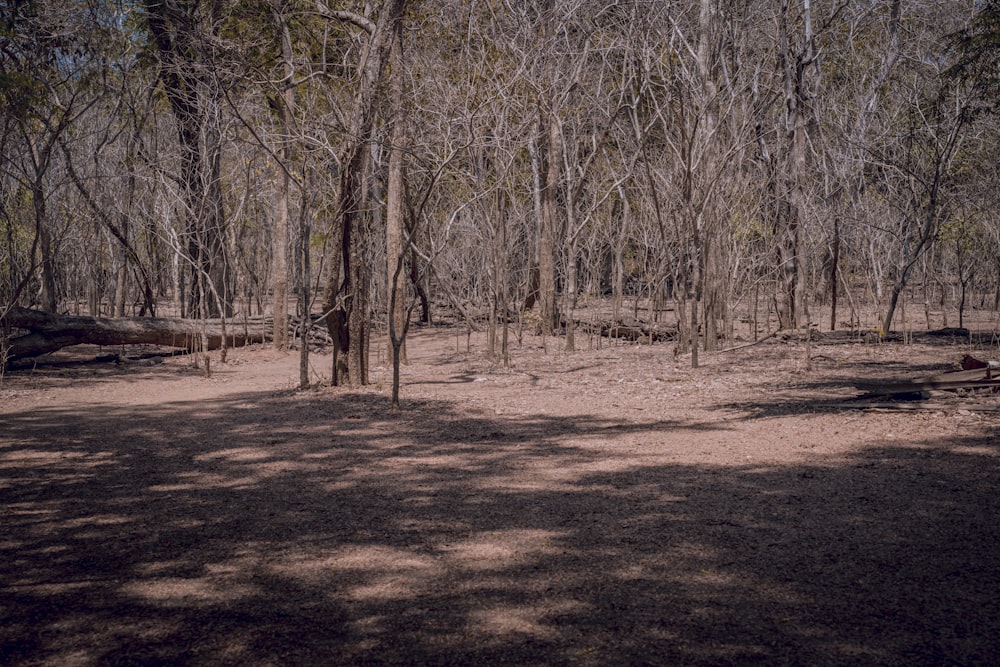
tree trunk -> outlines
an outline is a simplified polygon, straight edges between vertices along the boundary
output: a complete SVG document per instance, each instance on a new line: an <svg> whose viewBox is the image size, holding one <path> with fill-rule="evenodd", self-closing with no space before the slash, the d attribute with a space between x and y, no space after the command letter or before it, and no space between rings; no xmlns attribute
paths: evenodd
<svg viewBox="0 0 1000 667"><path fill-rule="evenodd" d="M38 248L41 254L40 263L42 272L40 301L43 309L48 312L56 312L58 304L51 234L48 227L47 212L45 202L45 195L40 175L32 184L32 200L35 219L36 236L38 240ZM32 151L35 146L32 142Z"/></svg>
<svg viewBox="0 0 1000 667"><path fill-rule="evenodd" d="M274 321L273 343L276 349L283 350L288 347L288 271L287 252L289 216L288 212L289 186L289 176L283 169L279 169L280 173L277 186L276 214L272 239L272 267L273 305L272 309ZM287 163L287 154L282 146L280 159Z"/></svg>
<svg viewBox="0 0 1000 667"><path fill-rule="evenodd" d="M215 73L211 71L209 49L221 20L221 5L212 4L202 16L197 3L179 5L146 0L145 13L159 61L159 76L175 122L181 154L180 179L183 189L182 204L187 222L185 228L187 263L181 270L190 276L186 307L188 313L196 314L203 302L212 314L230 314L228 272L224 256L224 216L221 187L221 89Z"/></svg>
<svg viewBox="0 0 1000 667"><path fill-rule="evenodd" d="M558 187L561 134L559 123L554 111L550 110L547 114L546 167L545 176L541 191L541 208L539 242L539 334L547 336L552 334L558 322L558 314L556 298L555 256L556 236L556 199Z"/></svg>
<svg viewBox="0 0 1000 667"><path fill-rule="evenodd" d="M364 336L367 312L364 289L366 270L364 265L363 248L360 230L363 200L363 182L367 165L368 143L354 145L354 152L341 175L341 200L339 216L343 273L343 281L338 290L328 290L328 295L333 295L337 301L328 303L325 310L335 309L335 313L327 320L333 340L340 343L340 351L346 356L333 379L335 385L344 384L359 386L365 384L362 371L363 363ZM331 280L338 279L331 273Z"/></svg>
<svg viewBox="0 0 1000 667"><path fill-rule="evenodd" d="M542 199L541 160L536 139L537 133L533 128L528 140L528 145L532 182L532 211L537 222L533 229L534 233L533 254L528 271L523 310L528 311L534 308L538 300L540 279L539 278L540 251L541 243L540 236L542 212ZM541 125L537 123L536 128Z"/></svg>
<svg viewBox="0 0 1000 667"><path fill-rule="evenodd" d="M278 152L280 163L278 171L276 211L274 231L272 237L273 314L274 320L273 345L280 350L288 348L288 279L289 275L288 254L289 208L290 180L289 172L291 155L290 142L294 93L292 78L294 73L290 35L287 21L278 9L273 8L274 18L281 35L284 80L280 98L277 102L281 134Z"/></svg>
<svg viewBox="0 0 1000 667"><path fill-rule="evenodd" d="M566 322L566 330L565 351L570 352L575 352L575 309L577 305L578 279L578 269L577 264L579 251L577 239L575 235L570 241L567 248L566 285L566 295L568 312Z"/></svg>
<svg viewBox="0 0 1000 667"><path fill-rule="evenodd" d="M785 133L788 151L783 164L781 199L777 211L779 232L783 240L780 259L783 282L779 304L779 318L782 328L797 328L803 315L806 283L802 247L802 228L804 217L807 135L809 123L811 72L815 59L814 55L810 0L802 0L802 14L799 20L789 16L789 1L781 2L779 60L782 68L785 106ZM801 20L803 31L801 48L792 49L792 22Z"/></svg>
<svg viewBox="0 0 1000 667"><path fill-rule="evenodd" d="M405 146L408 136L405 125L406 121L403 40L401 20L396 22L393 32L390 53L390 82L392 113L392 123L389 153L386 201L386 286L387 292L386 303L392 305L388 316L391 327L392 338L404 331L403 321L406 311L406 293L403 267L405 260L403 247L405 180ZM407 363L405 340L389 340L389 351L395 363Z"/></svg>
<svg viewBox="0 0 1000 667"><path fill-rule="evenodd" d="M112 346L117 345L144 344L167 346L193 351L202 349L203 332L206 337L208 350L265 340L264 330L229 331L220 320L201 320L139 317L117 318L59 315L14 306L3 318L3 326L15 329L26 329L28 333L10 339L8 352L10 361L54 352L68 346L83 344Z"/></svg>
<svg viewBox="0 0 1000 667"><path fill-rule="evenodd" d="M409 275L411 285L415 291L420 304L421 311L420 322L424 324L432 324L432 319L428 289L424 288L428 281L427 275L421 275L418 268L419 264L419 257L416 247L411 244L410 248ZM411 235L415 233L413 221L408 221L407 215L403 217L407 227L407 234Z"/></svg>
<svg viewBox="0 0 1000 667"><path fill-rule="evenodd" d="M405 8L406 0L386 0L375 26L357 16L349 21L363 24L371 36L361 59L362 64L360 81L345 133L348 142L340 160L340 200L335 224L340 241L342 272L331 271L326 293L325 311L333 311L326 320L334 343L334 363L333 384L363 385L367 383L365 358L369 315L367 301L367 268L363 251L365 246L361 225L365 202L365 182L376 109L393 31ZM323 13L339 20L345 20L343 11L333 14ZM346 365L339 362L340 353L346 353Z"/></svg>
<svg viewBox="0 0 1000 667"><path fill-rule="evenodd" d="M304 201L300 210L299 228L299 254L301 274L301 282L299 288L300 333L300 388L304 389L309 387L309 350L311 329L313 325L310 315L310 290L311 272L310 249L311 229L310 214Z"/></svg>
<svg viewBox="0 0 1000 667"><path fill-rule="evenodd" d="M839 218L834 218L834 231L830 278L831 315L830 322L830 331L836 330L836 326L838 299L838 273L840 254L840 235Z"/></svg>

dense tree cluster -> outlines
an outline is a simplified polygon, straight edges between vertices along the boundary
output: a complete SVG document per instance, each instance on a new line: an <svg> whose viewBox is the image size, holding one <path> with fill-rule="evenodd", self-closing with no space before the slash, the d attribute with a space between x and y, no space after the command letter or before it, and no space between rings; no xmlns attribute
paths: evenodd
<svg viewBox="0 0 1000 667"><path fill-rule="evenodd" d="M3 0L0 11L0 315L21 306L57 313L233 318L273 315L275 344L286 346L290 315L322 311L335 345L334 382L364 384L372 322L385 322L397 360L411 315L430 319L433 296L489 326L491 352L507 358L507 322L523 317L545 335L563 333L571 350L580 296L606 294L618 315L629 298L675 307L681 344L693 357L731 335L735 312L771 311L783 329L804 326L817 302L832 308L831 328L860 301L877 304L886 331L907 297L929 309L943 299L1000 306L997 106L1000 5L991 2L911 0L526 0Z"/></svg>

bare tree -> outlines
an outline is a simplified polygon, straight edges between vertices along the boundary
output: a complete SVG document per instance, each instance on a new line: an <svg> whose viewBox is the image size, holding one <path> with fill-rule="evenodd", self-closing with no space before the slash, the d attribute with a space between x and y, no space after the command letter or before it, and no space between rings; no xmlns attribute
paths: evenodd
<svg viewBox="0 0 1000 667"><path fill-rule="evenodd" d="M52 218L49 201L56 187L51 177L60 156L59 146L76 122L100 100L103 90L96 84L106 63L101 39L107 33L99 24L100 10L81 3L36 2L7 4L2 8L5 29L1 39L0 78L3 82L4 137L7 150L0 157L5 174L17 181L27 194L32 213L34 240L31 251L40 257L30 263L41 268L39 299L45 311L56 312L59 301L56 247L60 225ZM12 296L15 301L27 283L22 283Z"/></svg>
<svg viewBox="0 0 1000 667"><path fill-rule="evenodd" d="M179 4L145 0L146 19L152 44L158 57L158 77L169 103L174 120L181 154L178 178L183 190L182 212L187 218L183 239L190 267L190 290L185 305L187 312L215 315L232 313L227 289L228 267L224 254L225 220L221 184L223 81L219 78L222 73L215 60L215 41L224 13L224 3L203 1Z"/></svg>
<svg viewBox="0 0 1000 667"><path fill-rule="evenodd" d="M280 135L278 153L279 161L275 223L272 243L273 328L273 342L276 348L285 349L288 345L289 320L288 315L288 247L290 178L291 152L292 116L294 104L295 74L290 32L287 15L289 8L286 3L272 0L271 11L280 36L282 71L282 76L273 102L278 114Z"/></svg>
<svg viewBox="0 0 1000 667"><path fill-rule="evenodd" d="M324 16L359 27L367 33L368 37L358 68L358 79L346 127L346 138L338 160L340 167L340 187L337 220L342 280L337 271L330 271L327 287L325 310L333 312L326 319L334 342L333 384L363 385L367 383L366 362L365 358L370 317L367 298L368 269L364 261L364 239L361 223L365 203L365 183L376 109L396 23L400 20L406 4L405 0L385 0L375 22L364 16L329 9L320 1L317 6ZM341 354L347 357L345 365L338 360Z"/></svg>

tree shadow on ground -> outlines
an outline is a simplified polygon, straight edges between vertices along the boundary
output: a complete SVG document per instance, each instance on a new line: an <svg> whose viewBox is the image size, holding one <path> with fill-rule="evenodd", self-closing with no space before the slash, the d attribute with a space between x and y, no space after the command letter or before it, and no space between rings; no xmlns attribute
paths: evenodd
<svg viewBox="0 0 1000 667"><path fill-rule="evenodd" d="M121 363L98 359L92 356L82 359L74 357L60 357L53 355L20 362L20 366L6 372L0 385L0 390L29 388L33 390L64 387L71 383L76 388L92 388L98 391L105 386L144 381L153 378L162 383L190 382L191 378L204 378L203 366L194 366L195 360L200 363L201 357L190 357L189 363L168 365L147 361ZM234 364L217 364L212 365L212 378L217 381L223 381L236 373ZM182 356L163 353L163 357ZM25 361L35 361L35 365L30 365Z"/></svg>
<svg viewBox="0 0 1000 667"><path fill-rule="evenodd" d="M677 464L590 445L650 432L683 433L712 425L547 417L481 417L451 404L428 401L392 416L383 397L367 394L242 395L227 401L163 405L149 411L42 409L7 416L0 437L0 556L0 659L4 664L257 665L373 664L454 665L990 664L1000 652L1000 501L997 492L999 444L993 438L874 446L854 456L809 465L721 467Z"/></svg>

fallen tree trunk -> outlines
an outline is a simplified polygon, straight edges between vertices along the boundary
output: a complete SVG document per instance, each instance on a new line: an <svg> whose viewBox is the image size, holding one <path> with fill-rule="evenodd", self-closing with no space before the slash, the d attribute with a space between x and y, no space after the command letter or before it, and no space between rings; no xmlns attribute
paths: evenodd
<svg viewBox="0 0 1000 667"><path fill-rule="evenodd" d="M662 342L671 341L676 338L676 331L659 329L654 326L648 326L638 322L629 323L621 321L601 322L596 323L577 320L575 322L577 329L590 332L608 338L624 339L633 342Z"/></svg>
<svg viewBox="0 0 1000 667"><path fill-rule="evenodd" d="M856 388L868 392L868 396L889 396L905 394L918 394L935 390L948 390L990 388L995 389L1000 388L1000 379L993 368L987 366L982 368L943 373L910 380L868 381L863 380L855 383Z"/></svg>
<svg viewBox="0 0 1000 667"><path fill-rule="evenodd" d="M86 344L106 346L136 344L147 344L173 347L194 351L200 349L203 328L207 328L209 349L221 348L225 339L227 348L265 340L264 327L245 327L237 320L228 320L224 337L221 320L200 321L191 319L130 317L126 318L101 318L85 316L58 315L13 306L0 320L6 329L29 331L25 334L12 336L7 342L6 355L8 362L53 352L68 346Z"/></svg>

